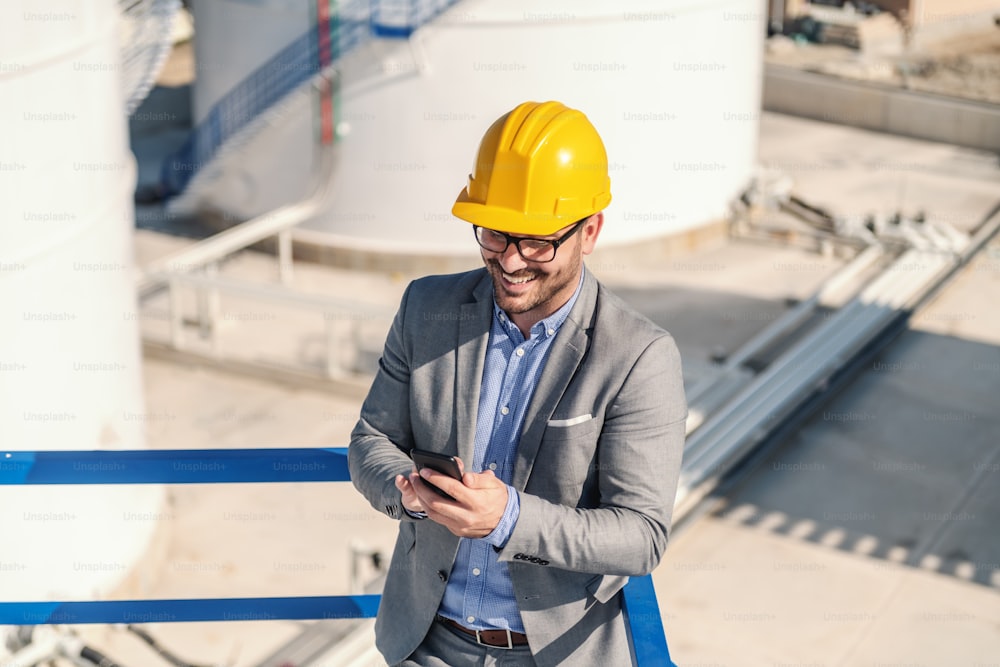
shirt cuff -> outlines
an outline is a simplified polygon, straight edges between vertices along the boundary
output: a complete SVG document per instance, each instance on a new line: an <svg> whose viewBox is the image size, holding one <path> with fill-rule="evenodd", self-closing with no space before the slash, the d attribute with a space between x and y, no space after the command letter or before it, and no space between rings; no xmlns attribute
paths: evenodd
<svg viewBox="0 0 1000 667"><path fill-rule="evenodd" d="M427 513L422 511L418 512L413 512L408 509L403 505L404 512L410 517L417 520L426 519L428 515Z"/></svg>
<svg viewBox="0 0 1000 667"><path fill-rule="evenodd" d="M497 525L491 533L482 538L492 545L497 548L501 548L505 546L516 524L519 517L519 497L517 491L511 486L507 484L508 494L507 504L503 515Z"/></svg>

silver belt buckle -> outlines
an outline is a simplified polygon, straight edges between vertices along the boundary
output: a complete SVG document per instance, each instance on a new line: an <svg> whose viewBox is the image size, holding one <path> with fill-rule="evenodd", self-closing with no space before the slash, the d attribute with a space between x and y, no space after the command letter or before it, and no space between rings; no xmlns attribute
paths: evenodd
<svg viewBox="0 0 1000 667"><path fill-rule="evenodd" d="M481 645L486 646L493 648L512 649L514 648L512 641L511 631L509 629L505 629L507 644L506 646L498 646L493 644L489 644L482 641L480 635L481 630L476 629L476 639L477 643Z"/></svg>

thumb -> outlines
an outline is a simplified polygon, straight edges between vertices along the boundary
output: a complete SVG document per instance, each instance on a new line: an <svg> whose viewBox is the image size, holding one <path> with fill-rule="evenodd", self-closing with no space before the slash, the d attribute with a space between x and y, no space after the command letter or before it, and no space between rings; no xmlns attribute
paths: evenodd
<svg viewBox="0 0 1000 667"><path fill-rule="evenodd" d="M473 473L465 473L463 476L463 482L467 487L476 488L487 486L489 485L489 480L481 479L484 477L496 478L495 474L493 470L488 469L477 475Z"/></svg>

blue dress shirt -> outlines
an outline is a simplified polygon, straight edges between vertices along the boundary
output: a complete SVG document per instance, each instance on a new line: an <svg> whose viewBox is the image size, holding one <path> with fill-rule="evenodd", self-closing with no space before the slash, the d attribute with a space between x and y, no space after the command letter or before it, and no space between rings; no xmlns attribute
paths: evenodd
<svg viewBox="0 0 1000 667"><path fill-rule="evenodd" d="M503 311L495 304L479 399L474 446L474 459L469 470L480 472L489 469L508 486L508 502L503 516L495 529L489 535L479 539L461 539L458 552L439 610L440 614L472 629L506 629L523 633L524 629L516 602L507 564L499 561L494 546L501 547L506 544L519 516L519 501L517 491L511 485L515 456L525 414L544 367L553 340L578 297L583 283L582 276L575 292L568 302L553 314L533 326L527 339Z"/></svg>

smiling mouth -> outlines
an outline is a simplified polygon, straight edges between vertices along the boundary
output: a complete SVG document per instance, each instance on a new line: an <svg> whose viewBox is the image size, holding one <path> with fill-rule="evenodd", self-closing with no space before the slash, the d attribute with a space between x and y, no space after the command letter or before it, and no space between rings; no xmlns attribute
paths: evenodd
<svg viewBox="0 0 1000 667"><path fill-rule="evenodd" d="M506 281L512 284L517 285L525 284L535 279L534 275L516 277L501 271L501 274Z"/></svg>

